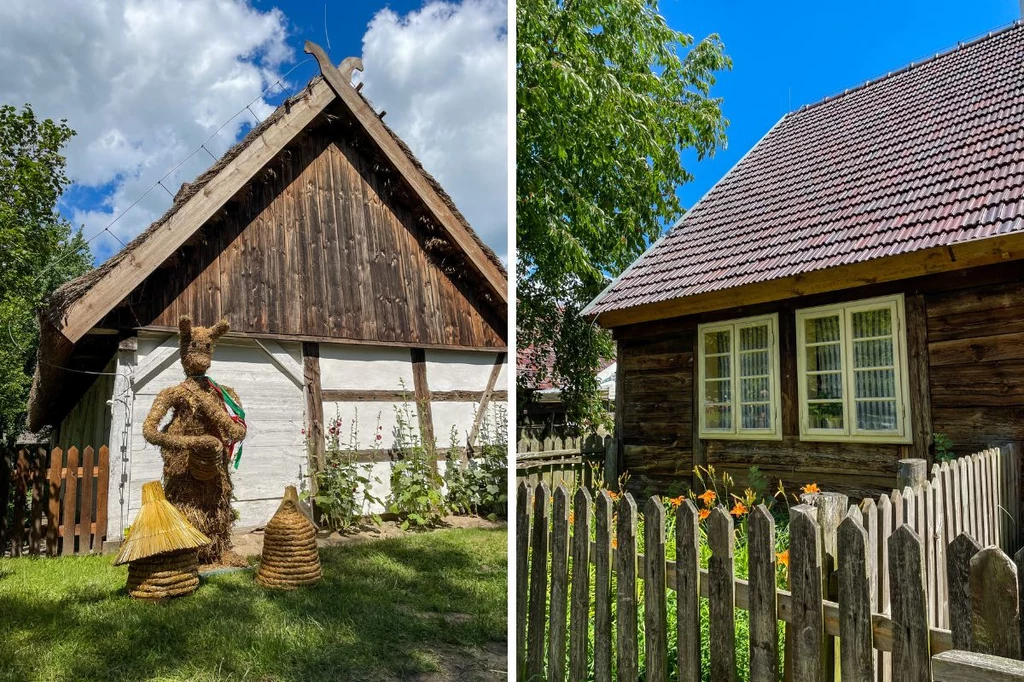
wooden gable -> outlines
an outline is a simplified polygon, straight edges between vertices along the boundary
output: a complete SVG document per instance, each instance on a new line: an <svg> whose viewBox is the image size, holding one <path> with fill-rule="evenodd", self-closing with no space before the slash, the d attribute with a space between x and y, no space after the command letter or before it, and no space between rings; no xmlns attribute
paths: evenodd
<svg viewBox="0 0 1024 682"><path fill-rule="evenodd" d="M394 344L424 347L505 348L505 321L494 305L485 303L473 280L463 278L460 262L419 213L415 200L372 154L373 149L340 111L338 116L302 134L247 184L240 194L134 291L123 304L110 313L102 326L160 328L174 328L180 315L189 314L206 324L226 316L236 334Z"/></svg>

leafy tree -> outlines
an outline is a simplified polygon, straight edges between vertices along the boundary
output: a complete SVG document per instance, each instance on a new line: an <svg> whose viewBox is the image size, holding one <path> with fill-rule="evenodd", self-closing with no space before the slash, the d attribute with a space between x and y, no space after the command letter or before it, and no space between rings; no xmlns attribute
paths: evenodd
<svg viewBox="0 0 1024 682"><path fill-rule="evenodd" d="M38 120L29 104L20 110L4 104L0 109L0 432L12 437L23 425L27 398L35 366L38 337L36 310L46 296L62 283L90 269L93 258L80 230L74 233L69 223L56 210L57 201L68 184L62 148L75 133L62 121Z"/></svg>
<svg viewBox="0 0 1024 682"><path fill-rule="evenodd" d="M658 12L657 0L518 0L517 5L517 343L555 351L554 371L572 421L588 426L604 419L597 397L596 369L601 358L613 353L610 337L580 315L582 308L647 247L682 211L675 189L692 179L680 160L683 149L695 149L698 159L710 155L725 142L726 125L718 100L710 95L716 73L732 67L717 34L695 43L692 37L671 29Z"/></svg>

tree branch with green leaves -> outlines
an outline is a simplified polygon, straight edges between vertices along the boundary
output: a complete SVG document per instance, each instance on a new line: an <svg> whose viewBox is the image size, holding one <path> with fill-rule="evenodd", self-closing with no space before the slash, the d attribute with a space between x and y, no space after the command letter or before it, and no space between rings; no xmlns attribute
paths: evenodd
<svg viewBox="0 0 1024 682"><path fill-rule="evenodd" d="M710 96L717 73L732 67L717 34L698 41L667 26L655 0L522 0L517 3L517 344L555 355L551 379L560 386L570 420L587 428L605 420L595 377L600 360L614 353L610 336L580 314L587 303L636 258L683 212L675 190L693 178L680 159L683 150L694 149L700 160L724 145L727 122L721 112L721 100Z"/></svg>

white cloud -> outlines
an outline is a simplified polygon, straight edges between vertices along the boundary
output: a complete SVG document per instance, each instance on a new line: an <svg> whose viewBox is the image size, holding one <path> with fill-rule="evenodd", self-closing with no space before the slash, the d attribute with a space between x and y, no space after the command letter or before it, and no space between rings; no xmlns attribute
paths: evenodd
<svg viewBox="0 0 1024 682"><path fill-rule="evenodd" d="M285 16L278 10L259 12L242 0L108 0L100 3L75 0L5 0L0 3L0 102L19 104L29 101L39 116L65 119L78 134L67 147L68 175L79 186L66 197L77 201L82 187L99 189L105 200L98 206L64 205L76 225L85 223L87 236L92 236L184 157L277 78L277 67L294 56L286 43ZM172 198L158 186L111 229L125 242L165 211ZM163 183L171 193L211 164L212 157L202 150ZM230 122L207 147L217 157L235 141L243 125L254 122L247 112ZM94 243L94 252L102 259L121 246L105 234ZM261 118L273 110L263 99L251 107Z"/></svg>
<svg viewBox="0 0 1024 682"><path fill-rule="evenodd" d="M180 184L193 179L214 161L198 146L292 65L306 58L287 44L287 17L279 10L259 11L246 0L0 0L0 103L31 103L39 117L64 118L78 134L66 148L69 175L75 185L63 198L62 208L75 225L84 224L87 238L97 234L134 201L139 202L111 228L118 240L103 233L93 244L93 253L103 260L165 212ZM438 178L484 240L504 258L507 231L506 8L499 0L467 0L461 5L435 2L403 17L386 8L375 15L364 36L365 91L433 175ZM221 130L206 147L218 158L254 120L245 110ZM163 183L167 191L152 184L192 152L197 152ZM251 107L261 119L274 108L262 98ZM286 87L292 91L305 83L288 81ZM295 72L304 80L310 68Z"/></svg>
<svg viewBox="0 0 1024 682"><path fill-rule="evenodd" d="M364 91L378 110L387 110L386 122L407 142L427 170L437 178L481 237L505 260L507 227L507 3L499 0L465 0L461 5L435 1L403 17L386 8L373 18L363 39Z"/></svg>

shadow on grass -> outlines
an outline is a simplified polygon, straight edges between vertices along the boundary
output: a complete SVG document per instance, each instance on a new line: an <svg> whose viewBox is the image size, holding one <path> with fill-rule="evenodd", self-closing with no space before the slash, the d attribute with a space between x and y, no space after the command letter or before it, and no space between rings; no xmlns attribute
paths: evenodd
<svg viewBox="0 0 1024 682"><path fill-rule="evenodd" d="M9 572L0 586L0 679L112 679L225 680L396 679L436 669L437 661L431 650L479 646L506 638L505 533L457 530L322 550L324 580L312 588L291 592L268 591L252 583L252 572L217 575L205 580L196 595L159 604L146 604L130 599L124 591L125 568L110 566L110 557L7 562L0 572Z"/></svg>

